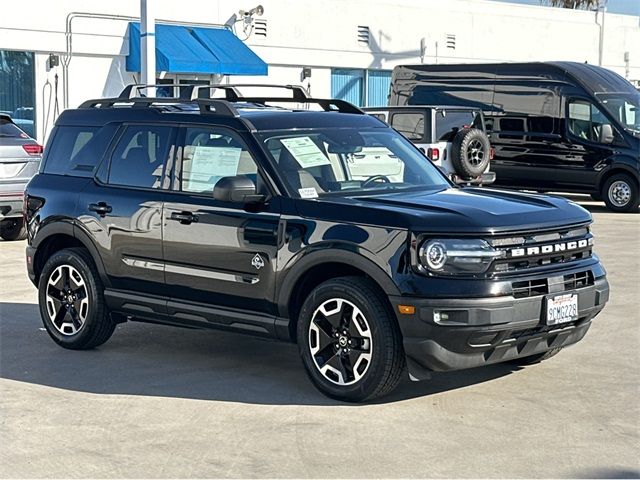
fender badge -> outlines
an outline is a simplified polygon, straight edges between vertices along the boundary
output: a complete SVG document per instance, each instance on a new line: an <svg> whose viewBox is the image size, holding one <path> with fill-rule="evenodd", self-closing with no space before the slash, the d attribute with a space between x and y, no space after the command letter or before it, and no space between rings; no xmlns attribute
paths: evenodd
<svg viewBox="0 0 640 480"><path fill-rule="evenodd" d="M264 261L259 254L256 254L253 258L250 264L258 270L264 267Z"/></svg>

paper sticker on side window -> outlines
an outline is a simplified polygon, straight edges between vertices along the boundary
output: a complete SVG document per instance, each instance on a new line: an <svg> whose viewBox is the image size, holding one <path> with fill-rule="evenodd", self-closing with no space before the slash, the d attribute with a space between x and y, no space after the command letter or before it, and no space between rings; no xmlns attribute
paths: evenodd
<svg viewBox="0 0 640 480"><path fill-rule="evenodd" d="M201 191L212 189L219 179L224 177L233 176L237 174L242 148L221 147L195 146L190 148L191 152L190 162L187 153L183 167L183 181L186 181L186 186L183 184L184 189L190 191Z"/></svg>
<svg viewBox="0 0 640 480"><path fill-rule="evenodd" d="M313 141L308 137L295 137L297 138L281 139L281 142L291 154L302 168L307 168L325 165L329 165L330 161Z"/></svg>
<svg viewBox="0 0 640 480"><path fill-rule="evenodd" d="M302 188L298 189L301 198L318 198L318 194L316 189L313 187L310 187L306 188Z"/></svg>

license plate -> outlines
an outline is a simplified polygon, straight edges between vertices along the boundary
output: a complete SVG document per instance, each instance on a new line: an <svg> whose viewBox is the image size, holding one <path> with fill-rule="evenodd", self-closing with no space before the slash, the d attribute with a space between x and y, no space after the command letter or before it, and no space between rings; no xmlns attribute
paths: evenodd
<svg viewBox="0 0 640 480"><path fill-rule="evenodd" d="M546 325L555 325L573 321L578 318L578 295L575 293L571 293L547 298L546 309Z"/></svg>

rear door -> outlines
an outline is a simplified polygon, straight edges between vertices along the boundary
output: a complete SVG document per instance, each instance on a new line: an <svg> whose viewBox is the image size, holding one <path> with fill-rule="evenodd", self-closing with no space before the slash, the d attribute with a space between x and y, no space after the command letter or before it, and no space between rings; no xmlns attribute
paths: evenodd
<svg viewBox="0 0 640 480"><path fill-rule="evenodd" d="M113 289L121 293L132 292L149 296L165 294L162 243L162 205L170 180L165 175L165 166L173 154L176 128L166 125L129 124L121 127L105 160L99 168L96 180L90 182L79 196L78 208L81 227L92 237L97 246ZM125 302L120 294L121 301L144 313L164 313L164 301L158 300L157 305L153 307L134 300Z"/></svg>
<svg viewBox="0 0 640 480"><path fill-rule="evenodd" d="M172 298L168 305L170 314L177 319L232 325L251 323L250 316L244 315L249 310L262 315L276 313L273 305L280 218L278 201L274 200L253 209L239 203L223 202L213 199L214 185L225 176L246 175L262 190L264 184L255 159L251 155L244 140L235 132L222 126L186 126L181 129L179 154L176 162L171 199L165 202L163 211L164 253L166 264L166 283ZM244 320L233 321L234 312L243 312ZM265 327L257 319L253 328L257 331L263 331Z"/></svg>

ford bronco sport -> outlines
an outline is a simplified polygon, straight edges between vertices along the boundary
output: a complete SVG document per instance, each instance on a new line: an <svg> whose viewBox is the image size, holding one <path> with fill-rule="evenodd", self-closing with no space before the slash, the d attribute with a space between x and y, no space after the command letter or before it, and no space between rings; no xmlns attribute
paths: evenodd
<svg viewBox="0 0 640 480"><path fill-rule="evenodd" d="M406 370L414 380L427 379L431 371L446 371L509 361L525 364L538 362L581 340L607 301L609 289L604 269L594 252L590 213L572 202L558 198L455 186L401 134L345 101L308 98L300 87L286 86L292 94L278 97L241 95L242 86L217 86L216 92L225 98L199 98L201 87L184 88L180 97L158 98L135 95L140 86L128 86L119 97L89 101L60 115L46 149L42 167L27 187L28 275L38 288L41 317L51 338L65 349L89 349L105 343L120 322L136 320L196 328L216 328L296 342L310 380L328 396L349 401L365 401L391 392Z"/></svg>

